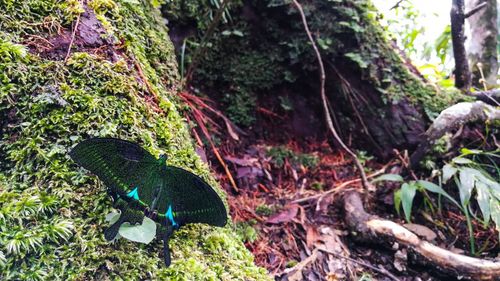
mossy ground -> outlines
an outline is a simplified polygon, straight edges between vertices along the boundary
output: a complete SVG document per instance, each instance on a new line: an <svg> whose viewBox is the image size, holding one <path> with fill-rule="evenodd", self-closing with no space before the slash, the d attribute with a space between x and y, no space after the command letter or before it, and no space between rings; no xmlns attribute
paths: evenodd
<svg viewBox="0 0 500 281"><path fill-rule="evenodd" d="M231 227L215 228L201 225L189 226L177 232L171 241L173 264L165 269L160 253L162 245L157 242L145 245L122 240L113 245L106 243L102 233L105 227L104 216L111 211L111 202L99 181L71 161L67 154L71 147L82 140L91 137L113 136L138 142L154 154L165 153L169 155L169 164L180 166L195 172L217 186L206 167L196 155L184 121L177 111L173 92L178 76L173 50L155 3L144 0L90 0L85 7L75 0L41 0L19 1L0 0L0 265L0 280L127 280L150 279L183 280L268 280L266 271L253 265L253 258ZM106 34L106 42L99 46L86 46L78 34L71 54L65 63L63 54L55 54L49 59L46 53L55 51L59 36L70 34L72 24L86 9L95 14ZM104 47L116 52L112 54L101 52ZM45 48L45 54L38 49Z"/></svg>

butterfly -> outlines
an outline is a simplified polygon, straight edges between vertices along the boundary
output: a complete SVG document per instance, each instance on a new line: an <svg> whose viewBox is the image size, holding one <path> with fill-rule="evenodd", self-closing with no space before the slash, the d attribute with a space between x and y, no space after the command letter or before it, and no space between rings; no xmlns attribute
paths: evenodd
<svg viewBox="0 0 500 281"><path fill-rule="evenodd" d="M149 218L160 225L157 231L158 236L163 240L164 261L167 267L171 264L170 252L168 243L173 232L185 224L196 223L202 223L222 227L227 223L227 212L222 200L212 187L198 176L188 171L178 167L166 165L166 155L161 155L158 159L136 143L114 138L91 138L76 145L69 154L74 161L97 176L106 185L114 203L114 207L121 210L120 216L104 233L106 240L110 241L116 238L121 225L125 223L135 224L142 223L145 217Z"/></svg>

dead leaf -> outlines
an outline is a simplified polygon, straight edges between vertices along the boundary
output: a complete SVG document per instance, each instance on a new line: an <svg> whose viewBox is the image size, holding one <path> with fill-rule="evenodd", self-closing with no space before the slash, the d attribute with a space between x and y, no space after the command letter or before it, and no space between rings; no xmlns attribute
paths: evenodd
<svg viewBox="0 0 500 281"><path fill-rule="evenodd" d="M235 132L234 127L234 126L231 121L222 115L220 115L224 121L227 128L227 130L231 137L235 140L239 141L239 137L237 133Z"/></svg>
<svg viewBox="0 0 500 281"><path fill-rule="evenodd" d="M318 241L320 236L315 228L310 226L307 226L306 237L306 244L309 249L311 249L311 248L316 241Z"/></svg>
<svg viewBox="0 0 500 281"><path fill-rule="evenodd" d="M239 166L254 167L252 166L260 167L260 164L257 162L260 161L256 158L250 157L247 155L246 155L242 158L238 158L230 156L225 156L224 159Z"/></svg>
<svg viewBox="0 0 500 281"><path fill-rule="evenodd" d="M243 167L237 169L237 178L252 178L261 177L264 175L261 169L256 168L252 167Z"/></svg>
<svg viewBox="0 0 500 281"><path fill-rule="evenodd" d="M269 223L274 224L278 224L291 221L297 215L299 207L300 206L296 204L292 204L284 207L284 210L278 213L271 216L266 222Z"/></svg>
<svg viewBox="0 0 500 281"><path fill-rule="evenodd" d="M409 224L404 224L405 229L406 228L417 235L418 236L425 238L428 241L433 241L437 236L437 234L429 228L425 226L417 224L413 224L411 223Z"/></svg>

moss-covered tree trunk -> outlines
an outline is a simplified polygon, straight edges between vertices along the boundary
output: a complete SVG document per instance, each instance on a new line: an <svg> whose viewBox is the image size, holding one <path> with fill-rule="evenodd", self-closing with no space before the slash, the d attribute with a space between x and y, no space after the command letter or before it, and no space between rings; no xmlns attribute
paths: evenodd
<svg viewBox="0 0 500 281"><path fill-rule="evenodd" d="M413 149L420 142L429 120L450 103L437 94L434 88L429 86L391 41L377 21L377 12L368 0L361 1L345 0L314 0L302 2L310 28L320 48L326 69L327 91L332 109L336 116L336 125L345 140L353 138L355 145L376 155L387 156L395 149ZM217 31L210 37L194 75L195 84L226 104L225 110L234 121L244 126L252 126L254 106L271 109L282 115L287 114L293 122L299 123L306 136L313 134L313 128L326 131L321 123L324 119L320 104L318 66L312 49L301 22L299 13L290 1L282 0L233 2ZM163 12L169 20L172 37L180 46L186 37L187 54L198 47L192 41L200 43L200 36L210 23L209 17L202 16L215 13L216 8L203 1L169 1ZM190 57L186 54L184 62L188 63Z"/></svg>
<svg viewBox="0 0 500 281"><path fill-rule="evenodd" d="M194 171L216 186L207 168L195 154L185 123L177 111L174 93L178 77L173 50L161 17L153 0L102 0L82 1L40 0L16 1L0 0L0 280L7 280L219 280L267 280L266 271L255 266L252 257L230 226L217 228L200 225L186 227L175 234L171 243L173 263L168 269L164 267L159 242L143 245L122 240L113 245L106 242L102 230L107 226L105 215L111 211L111 203L101 183L69 159L68 152L75 144L87 138L109 136L122 138L138 142L157 156L161 151L169 156L169 163Z"/></svg>

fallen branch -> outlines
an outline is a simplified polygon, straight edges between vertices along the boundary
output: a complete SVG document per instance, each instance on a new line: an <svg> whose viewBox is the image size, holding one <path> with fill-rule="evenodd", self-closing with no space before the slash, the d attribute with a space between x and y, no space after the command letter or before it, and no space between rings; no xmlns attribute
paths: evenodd
<svg viewBox="0 0 500 281"><path fill-rule="evenodd" d="M474 102L464 102L456 104L442 111L434 121L430 128L426 131L424 140L419 145L414 153L410 156L410 167L416 167L423 158L434 143L437 140L449 132L464 124L472 122L481 121L485 122L490 121L500 120L500 110L481 101Z"/></svg>
<svg viewBox="0 0 500 281"><path fill-rule="evenodd" d="M329 129L335 139L348 154L352 157L359 172L361 177L361 182L365 190L369 191L374 189L369 183L365 174L364 169L356 155L342 140L338 134L333 124L332 118L330 113L325 90L325 80L326 76L322 58L318 48L314 39L309 29L307 21L301 5L297 0L293 0L293 4L295 5L301 16L302 22L306 33L317 57L320 73L320 79L321 97L325 114L326 121Z"/></svg>
<svg viewBox="0 0 500 281"><path fill-rule="evenodd" d="M356 233L358 239L368 242L372 242L381 245L381 241L385 241L389 243L396 242L401 246L407 247L410 253L415 254L416 257L415 262L425 266L430 266L442 274L459 278L467 278L473 280L500 280L500 262L489 261L457 254L434 245L426 241L421 240L419 237L402 226L388 220L381 219L375 216L365 212L359 193L353 191L345 193L344 202L344 206L346 222L353 233Z"/></svg>
<svg viewBox="0 0 500 281"><path fill-rule="evenodd" d="M476 99L491 105L500 106L500 89L493 89L493 90L474 92L470 92L466 94L470 96L477 98Z"/></svg>

